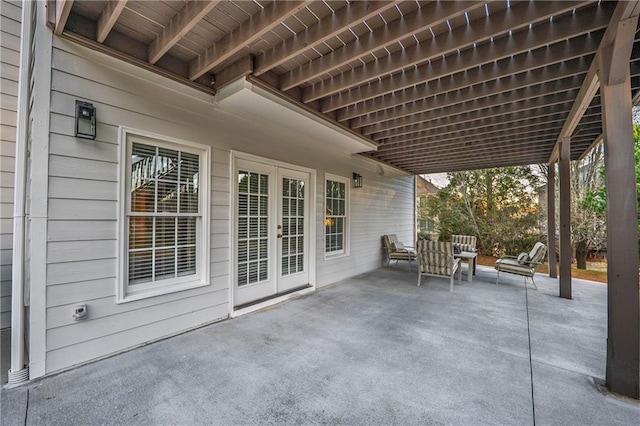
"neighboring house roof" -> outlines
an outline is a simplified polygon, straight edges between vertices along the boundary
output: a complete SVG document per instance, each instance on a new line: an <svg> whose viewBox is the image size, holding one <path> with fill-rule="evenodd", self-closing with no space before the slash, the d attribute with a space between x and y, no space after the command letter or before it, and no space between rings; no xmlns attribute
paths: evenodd
<svg viewBox="0 0 640 426"><path fill-rule="evenodd" d="M419 175L418 174L417 187L418 196L423 195L435 195L440 189L434 184L430 181Z"/></svg>

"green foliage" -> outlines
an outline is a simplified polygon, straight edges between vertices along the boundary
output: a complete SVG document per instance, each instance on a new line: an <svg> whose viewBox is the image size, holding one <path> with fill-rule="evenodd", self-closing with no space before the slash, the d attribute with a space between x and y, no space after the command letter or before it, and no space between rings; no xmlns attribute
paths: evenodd
<svg viewBox="0 0 640 426"><path fill-rule="evenodd" d="M535 189L540 185L539 178L530 167L521 166L463 172L448 173L449 185L427 201L427 209L430 216L438 219L438 226L441 240L449 240L452 234L474 235L478 237L478 249L481 254L496 255L528 251L540 237L538 228L536 194Z"/></svg>
<svg viewBox="0 0 640 426"><path fill-rule="evenodd" d="M606 214L606 189L604 185L596 189L588 191L582 201L584 207L589 209L597 213L602 214ZM640 206L640 125L633 125L634 148L635 164L636 187L637 205ZM605 181L604 177L605 171L603 165L599 171L601 178L601 182ZM638 222L638 229L640 233L640 219Z"/></svg>

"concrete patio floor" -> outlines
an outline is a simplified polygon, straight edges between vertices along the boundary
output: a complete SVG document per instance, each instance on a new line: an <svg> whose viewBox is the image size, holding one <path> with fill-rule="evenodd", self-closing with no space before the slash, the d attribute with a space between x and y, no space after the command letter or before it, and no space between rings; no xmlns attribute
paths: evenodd
<svg viewBox="0 0 640 426"><path fill-rule="evenodd" d="M266 310L202 328L13 389L2 391L2 424L283 424L430 424L587 425L640 424L640 403L600 392L593 379L604 379L606 351L606 285L574 279L574 300L558 299L557 281L538 275L538 291L525 287L521 278L505 274L496 287L494 270L480 266L472 284L464 281L450 294L447 281L430 277L417 288L415 267L410 274L404 265L373 271Z"/></svg>

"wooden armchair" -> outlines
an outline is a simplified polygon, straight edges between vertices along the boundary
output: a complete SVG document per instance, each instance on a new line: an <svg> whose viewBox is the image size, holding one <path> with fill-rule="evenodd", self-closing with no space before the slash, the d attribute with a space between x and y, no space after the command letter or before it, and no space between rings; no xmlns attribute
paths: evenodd
<svg viewBox="0 0 640 426"><path fill-rule="evenodd" d="M537 291L537 285L535 284L534 277L536 271L539 265L543 263L547 248L542 242L537 242L529 253L522 253L518 256L505 256L497 260L495 264L495 268L498 272L497 275L496 284L498 284L500 272L504 272L513 274L523 276L526 284L527 278L531 278L532 282Z"/></svg>
<svg viewBox="0 0 640 426"><path fill-rule="evenodd" d="M460 260L453 257L453 244L449 242L430 241L420 240L417 245L418 269L418 286L421 286L421 279L422 275L441 277L445 277L450 279L450 291L453 292L454 278L456 271L458 271L458 280L461 285L461 273Z"/></svg>
<svg viewBox="0 0 640 426"><path fill-rule="evenodd" d="M412 261L416 259L416 253L412 247L406 247L403 243L399 241L396 234L389 234L383 236L383 246L386 253L387 258L387 262L386 266L388 267L391 261L395 259L396 263L400 260L405 260L409 262L409 269Z"/></svg>

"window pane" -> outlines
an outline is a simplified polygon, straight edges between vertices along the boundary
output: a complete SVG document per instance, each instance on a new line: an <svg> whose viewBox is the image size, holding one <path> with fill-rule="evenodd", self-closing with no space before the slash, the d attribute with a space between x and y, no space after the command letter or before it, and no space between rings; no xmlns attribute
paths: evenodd
<svg viewBox="0 0 640 426"><path fill-rule="evenodd" d="M158 186L157 193L157 212L166 212L173 213L177 212L178 182L158 181L157 186Z"/></svg>
<svg viewBox="0 0 640 426"><path fill-rule="evenodd" d="M342 182L332 181L328 180L326 184L327 186L327 196L325 200L326 211L325 222L325 251L328 252L344 250L346 207L346 184ZM297 225L300 227L304 223Z"/></svg>
<svg viewBox="0 0 640 426"><path fill-rule="evenodd" d="M156 250L155 259L155 281L159 280L171 278L175 277L175 265L176 261L175 252L175 248L169 249L162 249Z"/></svg>
<svg viewBox="0 0 640 426"><path fill-rule="evenodd" d="M156 147L135 143L132 145L130 182L131 198L131 210L135 212L152 212L155 208L154 202L155 192L156 162Z"/></svg>
<svg viewBox="0 0 640 426"><path fill-rule="evenodd" d="M167 181L178 182L179 161L178 156L178 151L162 148L158 148L157 171L157 178Z"/></svg>
<svg viewBox="0 0 640 426"><path fill-rule="evenodd" d="M188 182L184 183L180 183L180 204L179 208L180 213L198 213L199 207L199 202L198 188L196 182Z"/></svg>
<svg viewBox="0 0 640 426"><path fill-rule="evenodd" d="M182 217L177 219L178 221L178 230L177 234L178 240L178 245L196 245L196 235L197 229L196 218L184 218Z"/></svg>
<svg viewBox="0 0 640 426"><path fill-rule="evenodd" d="M260 194L265 195L269 194L268 193L268 175L260 175Z"/></svg>
<svg viewBox="0 0 640 426"><path fill-rule="evenodd" d="M185 153L180 153L180 182L198 182L199 164L199 156L195 154Z"/></svg>
<svg viewBox="0 0 640 426"><path fill-rule="evenodd" d="M196 274L197 240L197 228L199 209L199 177L200 155L134 142L131 146L131 167L130 171L131 213L151 213L152 217L129 216L129 266L129 284L136 284ZM194 217L178 217L166 213L191 213ZM153 213L164 213L157 216Z"/></svg>
<svg viewBox="0 0 640 426"><path fill-rule="evenodd" d="M240 171L238 175L238 180L239 184L238 188L240 193L248 193L248 183L249 177L248 172L244 171Z"/></svg>
<svg viewBox="0 0 640 426"><path fill-rule="evenodd" d="M238 283L239 286L246 285L248 282L248 264L246 263L239 263L238 266L238 275L237 279Z"/></svg>
<svg viewBox="0 0 640 426"><path fill-rule="evenodd" d="M241 216L247 216L248 214L248 195L244 194L239 194L238 199L238 214Z"/></svg>
<svg viewBox="0 0 640 426"><path fill-rule="evenodd" d="M129 249L151 248L152 244L153 228L153 218L147 217L129 217Z"/></svg>
<svg viewBox="0 0 640 426"><path fill-rule="evenodd" d="M238 221L238 238L240 239L244 239L248 238L248 218L239 218Z"/></svg>
<svg viewBox="0 0 640 426"><path fill-rule="evenodd" d="M162 247L175 246L175 234L176 228L175 226L176 218L170 217L156 217L155 240L155 247Z"/></svg>
<svg viewBox="0 0 640 426"><path fill-rule="evenodd" d="M263 239L261 240L260 241L260 259L267 259L268 257L268 241L267 239Z"/></svg>
<svg viewBox="0 0 640 426"><path fill-rule="evenodd" d="M249 191L254 194L255 194L259 193L259 189L258 174L256 173L250 173L249 187Z"/></svg>
<svg viewBox="0 0 640 426"><path fill-rule="evenodd" d="M239 241L238 244L238 261L241 262L246 262L248 259L248 242L246 241Z"/></svg>
<svg viewBox="0 0 640 426"><path fill-rule="evenodd" d="M192 275L196 273L196 249L195 245L190 247L182 247L178 248L178 269L177 273L179 277L180 276Z"/></svg>
<svg viewBox="0 0 640 426"><path fill-rule="evenodd" d="M146 251L134 252L129 252L129 284L137 284L152 281L152 250L144 250Z"/></svg>
<svg viewBox="0 0 640 426"><path fill-rule="evenodd" d="M262 281L266 280L268 277L268 269L267 262L268 261L264 260L260 262L259 266L260 272L259 276L259 280Z"/></svg>

